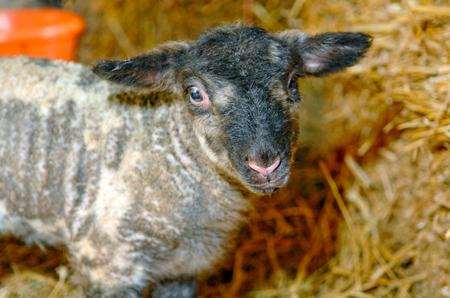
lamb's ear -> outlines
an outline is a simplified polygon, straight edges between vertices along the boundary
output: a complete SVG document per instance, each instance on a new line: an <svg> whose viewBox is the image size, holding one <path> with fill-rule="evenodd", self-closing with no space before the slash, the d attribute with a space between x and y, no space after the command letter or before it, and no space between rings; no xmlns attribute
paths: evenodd
<svg viewBox="0 0 450 298"><path fill-rule="evenodd" d="M294 59L298 59L298 65L303 68L300 70L306 74L319 76L338 71L355 64L364 54L371 45L371 36L362 33L340 32L333 33L331 32L317 35L309 36L298 30L289 30L278 33L277 37L291 48L291 52L294 56Z"/></svg>
<svg viewBox="0 0 450 298"><path fill-rule="evenodd" d="M166 89L171 89L176 82L175 78L177 69L179 69L182 64L183 59L190 45L182 42L171 42L154 49L148 53L122 61L101 61L93 67L93 72L103 78L113 82L134 87L144 87L161 90Z"/></svg>

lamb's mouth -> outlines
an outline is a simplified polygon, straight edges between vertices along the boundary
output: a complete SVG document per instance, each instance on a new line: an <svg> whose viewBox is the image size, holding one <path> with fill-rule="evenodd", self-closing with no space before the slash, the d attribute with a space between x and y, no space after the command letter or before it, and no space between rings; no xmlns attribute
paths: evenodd
<svg viewBox="0 0 450 298"><path fill-rule="evenodd" d="M261 193L266 194L270 194L276 192L279 188L280 187L275 187L268 185L270 186L262 186L257 189L259 189Z"/></svg>
<svg viewBox="0 0 450 298"><path fill-rule="evenodd" d="M248 184L248 188L253 192L258 194L267 195L275 192L286 185L289 179L289 174L284 175L284 176L277 179L273 181L270 181L258 184Z"/></svg>

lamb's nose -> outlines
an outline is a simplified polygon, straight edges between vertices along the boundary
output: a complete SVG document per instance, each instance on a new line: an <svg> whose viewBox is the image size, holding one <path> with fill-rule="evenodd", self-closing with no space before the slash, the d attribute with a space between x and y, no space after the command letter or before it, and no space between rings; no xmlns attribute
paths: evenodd
<svg viewBox="0 0 450 298"><path fill-rule="evenodd" d="M253 170L263 175L263 176L267 176L273 172L279 167L280 163L281 162L279 157L277 157L273 163L269 166L268 167L264 167L259 165L253 160L249 159L248 162L248 166Z"/></svg>

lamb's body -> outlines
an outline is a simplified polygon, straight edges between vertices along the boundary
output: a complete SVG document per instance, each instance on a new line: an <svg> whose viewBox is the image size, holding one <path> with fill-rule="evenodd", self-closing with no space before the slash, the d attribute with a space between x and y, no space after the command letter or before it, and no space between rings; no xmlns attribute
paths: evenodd
<svg viewBox="0 0 450 298"><path fill-rule="evenodd" d="M223 253L230 233L240 222L240 213L247 207L241 193L231 186L209 163L208 158L200 153L200 146L187 115L187 107L183 102L161 98L150 99L152 105L144 105L141 99L137 100L114 97L119 91L118 87L99 79L87 68L74 64L15 58L0 60L0 187L0 231L13 233L26 239L65 244L78 268L94 284L112 289L145 285L147 279L155 280L183 275L191 275L208 267Z"/></svg>
<svg viewBox="0 0 450 298"><path fill-rule="evenodd" d="M239 187L254 193L270 193L287 183L297 135L297 107L300 100L295 79L302 75L322 75L353 65L364 53L370 44L369 36L357 33L328 33L310 36L296 30L272 34L255 27L233 25L218 28L200 36L197 41L167 43L143 55L122 61L101 61L92 71L79 65L22 58L0 60L0 232L11 232L31 241L60 242L67 246L76 269L88 280L88 294L121 297L138 295L148 280L158 282L168 279L169 284L157 287L155 293L161 297L192 297L194 286L176 281L170 284L170 279L187 278L211 266L223 254L231 233L241 223L241 213L248 207ZM152 90L153 98L138 96L108 81L139 89L144 87Z"/></svg>

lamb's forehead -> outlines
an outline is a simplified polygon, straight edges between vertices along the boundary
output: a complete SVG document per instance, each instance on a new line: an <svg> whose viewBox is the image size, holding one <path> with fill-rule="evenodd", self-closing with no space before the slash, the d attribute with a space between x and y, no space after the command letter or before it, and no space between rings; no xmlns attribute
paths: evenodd
<svg viewBox="0 0 450 298"><path fill-rule="evenodd" d="M241 26L236 25L224 27L208 32L202 35L195 44L193 48L193 54L195 57L192 62L196 64L194 67L198 68L202 71L228 79L249 80L260 82L264 82L271 78L278 78L283 75L286 71L290 62L289 49L270 34L261 28Z"/></svg>

